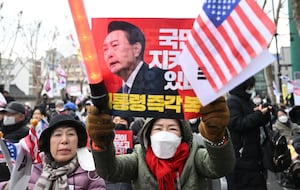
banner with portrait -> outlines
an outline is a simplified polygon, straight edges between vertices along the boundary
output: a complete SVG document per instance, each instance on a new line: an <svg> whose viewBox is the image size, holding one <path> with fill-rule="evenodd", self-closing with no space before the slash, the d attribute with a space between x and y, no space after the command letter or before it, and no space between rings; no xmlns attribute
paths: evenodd
<svg viewBox="0 0 300 190"><path fill-rule="evenodd" d="M179 64L179 57L187 39L189 33L193 25L194 19L158 18L92 18L92 32L105 85L109 93L109 108L112 110L112 114L117 113L118 115L123 114L142 117L162 117L183 118L188 119L198 117L201 105L195 93L182 70ZM140 91L134 91L129 93L125 93L120 90L123 84L121 77L112 73L108 65L104 60L104 52L103 44L108 32L107 31L108 26L111 21L126 21L136 26L141 30L145 37L144 61L152 72L143 74L145 75L141 78L145 81L134 81L133 84L146 82L146 86L139 86ZM206 78L199 68L197 72L199 78ZM163 81L159 82L157 78L162 78ZM114 61L119 61L117 57ZM144 88L149 90L142 91Z"/></svg>

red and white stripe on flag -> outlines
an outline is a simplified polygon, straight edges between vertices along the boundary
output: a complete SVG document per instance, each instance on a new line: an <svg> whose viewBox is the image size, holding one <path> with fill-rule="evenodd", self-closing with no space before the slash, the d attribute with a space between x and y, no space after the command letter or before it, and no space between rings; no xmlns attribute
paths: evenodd
<svg viewBox="0 0 300 190"><path fill-rule="evenodd" d="M38 137L34 128L32 126L29 131L29 135L27 135L22 143L23 148L29 152L31 156L32 161L36 162L41 163L42 161L39 154L38 145Z"/></svg>
<svg viewBox="0 0 300 190"><path fill-rule="evenodd" d="M219 90L246 67L256 56L263 52L267 47L272 38L275 31L275 25L254 0L238 0L236 1L214 1L206 1L203 6L206 6L210 8L214 6L216 9L203 9L194 23L189 37L186 44L188 50L205 75L209 83L215 91ZM216 24L216 20L218 21L219 14L213 14L219 11L221 15L223 11L227 14L223 21ZM223 10L225 9L230 8L230 6L236 6L231 10ZM235 5L231 5L231 2L235 2ZM211 18L215 16L214 20Z"/></svg>
<svg viewBox="0 0 300 190"><path fill-rule="evenodd" d="M14 189L25 190L28 184L31 175L32 165L34 163L41 163L42 161L39 155L38 146L38 138L37 136L34 128L30 128L29 134L20 141L20 145L21 145L18 150L17 158L11 174L11 178L9 182L9 185L10 189Z"/></svg>

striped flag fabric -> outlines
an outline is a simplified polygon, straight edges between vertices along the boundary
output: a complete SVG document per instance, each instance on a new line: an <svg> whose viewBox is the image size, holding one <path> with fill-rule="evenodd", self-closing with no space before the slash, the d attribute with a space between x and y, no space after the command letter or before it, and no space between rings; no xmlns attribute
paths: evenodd
<svg viewBox="0 0 300 190"><path fill-rule="evenodd" d="M262 53L267 47L272 38L275 31L275 25L254 0L206 0L203 4L202 10L195 20L185 48L196 62L205 75L209 83L214 90L217 91L221 89L232 79L240 73L254 58Z"/></svg>
<svg viewBox="0 0 300 190"><path fill-rule="evenodd" d="M19 145L17 152L17 157L11 174L11 178L9 182L9 185L10 189L26 190L27 189L27 185L31 175L32 164L35 163L41 163L42 161L38 148L38 138L35 129L31 127L27 136L20 140Z"/></svg>
<svg viewBox="0 0 300 190"><path fill-rule="evenodd" d="M30 127L29 134L23 139L22 140L22 144L23 148L27 150L30 154L32 159L32 161L36 162L41 163L42 160L41 159L39 154L38 145L39 134L37 132L34 128L35 127ZM48 127L49 126L45 123L44 129Z"/></svg>

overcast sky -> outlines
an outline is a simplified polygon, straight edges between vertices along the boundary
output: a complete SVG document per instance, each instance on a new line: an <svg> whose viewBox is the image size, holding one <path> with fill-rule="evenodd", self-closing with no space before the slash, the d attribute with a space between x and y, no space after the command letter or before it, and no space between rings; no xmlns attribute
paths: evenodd
<svg viewBox="0 0 300 190"><path fill-rule="evenodd" d="M105 17L162 17L166 18L170 17L175 18L196 18L201 7L201 0L123 0L84 0L84 4L88 18ZM19 11L23 10L22 23L24 24L32 22L35 20L42 20L43 26L48 28L50 30L57 26L61 38L58 43L58 49L66 51L66 54L71 53L74 51L71 47L67 48L68 44L64 37L71 33L76 37L76 33L69 7L68 0L0 0L0 2L4 2L4 6L0 11L0 16L5 17L0 22L0 27L8 23L12 23ZM289 46L288 28L287 21L285 14L287 14L287 8L281 12L283 12L283 18L280 22L281 26L278 32L280 34L278 39L280 46ZM273 54L275 51L274 45L270 50ZM269 5L268 12L271 11L271 5ZM259 3L263 1L258 0ZM45 49L42 48L44 53Z"/></svg>

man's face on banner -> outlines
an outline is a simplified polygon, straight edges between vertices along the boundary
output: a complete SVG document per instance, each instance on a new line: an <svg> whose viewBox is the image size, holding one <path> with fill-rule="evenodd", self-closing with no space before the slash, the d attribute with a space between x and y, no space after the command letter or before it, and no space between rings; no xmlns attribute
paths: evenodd
<svg viewBox="0 0 300 190"><path fill-rule="evenodd" d="M120 30L116 30L109 33L106 37L103 44L104 59L108 67L112 73L117 75L121 77L123 80L127 80L131 73L135 68L138 63L137 58L140 52L140 44L138 43L131 45L128 40L125 32Z"/></svg>

